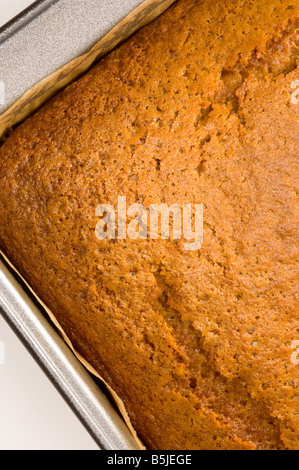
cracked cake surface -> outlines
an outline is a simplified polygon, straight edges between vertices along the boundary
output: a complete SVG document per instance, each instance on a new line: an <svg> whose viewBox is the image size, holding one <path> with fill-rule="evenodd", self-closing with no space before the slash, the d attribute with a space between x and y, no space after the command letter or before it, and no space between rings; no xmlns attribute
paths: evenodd
<svg viewBox="0 0 299 470"><path fill-rule="evenodd" d="M75 347L103 377L122 399L135 429L149 449L299 450L299 366L291 361L292 343L299 339L298 278L298 146L298 108L290 100L292 85L298 78L299 0L178 0L170 9L111 53L81 78L61 92L11 133L0 148L0 246L45 304L50 308ZM100 203L117 205L118 196L126 196L129 204L175 204L196 203L204 205L204 244L198 252L185 251L182 240L98 240L95 235L97 220L95 209Z"/></svg>

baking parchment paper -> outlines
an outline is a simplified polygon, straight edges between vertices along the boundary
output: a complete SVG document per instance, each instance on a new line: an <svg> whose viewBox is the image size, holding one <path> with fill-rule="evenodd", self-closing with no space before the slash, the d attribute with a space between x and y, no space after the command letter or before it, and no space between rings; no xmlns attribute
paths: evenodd
<svg viewBox="0 0 299 470"><path fill-rule="evenodd" d="M146 0L115 27L104 37L88 52L73 60L28 90L19 100L0 116L0 141L4 138L7 132L25 119L31 114L39 108L55 94L82 75L85 72L96 62L139 29L153 20L161 14L177 0ZM71 342L63 330L52 312L47 307L34 291L27 280L23 278L4 253L0 252L1 254L14 271L18 274L47 313L50 319L61 334L65 341L86 369L103 382L111 394L140 449L144 450L145 448L138 436L131 423L123 402L120 398L103 379L97 372L74 348Z"/></svg>

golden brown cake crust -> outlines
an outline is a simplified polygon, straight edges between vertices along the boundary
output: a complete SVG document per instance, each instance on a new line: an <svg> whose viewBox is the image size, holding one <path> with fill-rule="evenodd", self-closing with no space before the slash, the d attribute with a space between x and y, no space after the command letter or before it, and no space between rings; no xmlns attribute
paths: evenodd
<svg viewBox="0 0 299 470"><path fill-rule="evenodd" d="M150 449L299 449L299 366L291 363L292 341L299 340L298 289L298 111L290 102L291 84L298 78L298 0L179 0L172 8L104 59L81 79L67 88L13 132L0 149L0 246L55 315L78 351L91 363L123 399L136 430ZM118 195L127 196L128 202L180 204L195 202L204 204L204 244L199 253L185 251L181 242L158 241L98 241L95 236L95 209L99 203L116 204Z"/></svg>

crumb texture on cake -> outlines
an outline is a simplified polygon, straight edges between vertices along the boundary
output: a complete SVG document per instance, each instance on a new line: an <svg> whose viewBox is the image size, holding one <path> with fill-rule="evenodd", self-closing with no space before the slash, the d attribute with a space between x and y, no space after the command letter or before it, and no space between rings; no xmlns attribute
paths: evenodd
<svg viewBox="0 0 299 470"><path fill-rule="evenodd" d="M298 64L299 0L179 0L165 13L110 54L79 80L68 87L11 133L0 149L0 246L56 317L75 347L109 383L123 400L135 429L150 449L260 449L299 450L299 366L291 361L292 343L299 339L298 280L298 147L298 109L290 101L292 83L299 79ZM181 241L148 240L98 241L95 235L95 209L101 203L117 204L117 196L127 196L128 205L139 202L146 206L163 201L167 204L204 203L204 243L200 252L188 252Z"/></svg>

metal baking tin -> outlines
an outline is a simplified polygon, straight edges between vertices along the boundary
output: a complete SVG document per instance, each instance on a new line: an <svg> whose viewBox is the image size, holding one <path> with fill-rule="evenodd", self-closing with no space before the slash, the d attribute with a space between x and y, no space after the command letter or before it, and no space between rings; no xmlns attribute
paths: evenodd
<svg viewBox="0 0 299 470"><path fill-rule="evenodd" d="M59 391L98 444L100 449L107 450L132 450L137 449L136 442L122 419L112 406L100 388L81 364L49 322L35 303L24 289L20 280L11 272L6 264L0 258L0 312L22 341Z"/></svg>
<svg viewBox="0 0 299 470"><path fill-rule="evenodd" d="M136 8L142 4L145 0L43 0L36 2L12 22L0 29L0 79L5 85L5 103L0 104L0 115L14 103L31 87L73 59L88 51L96 43L117 25Z"/></svg>
<svg viewBox="0 0 299 470"><path fill-rule="evenodd" d="M139 5L144 2L140 0L88 0L46 0L36 2L14 20L0 29L0 79L5 85L5 103L0 104L0 115L31 87L69 61L85 52ZM10 269L4 260L0 257L0 312L11 326L58 389L98 444L101 450L133 450L138 448L135 440L119 415L90 374L86 371L43 314L43 310L32 298L21 281Z"/></svg>

